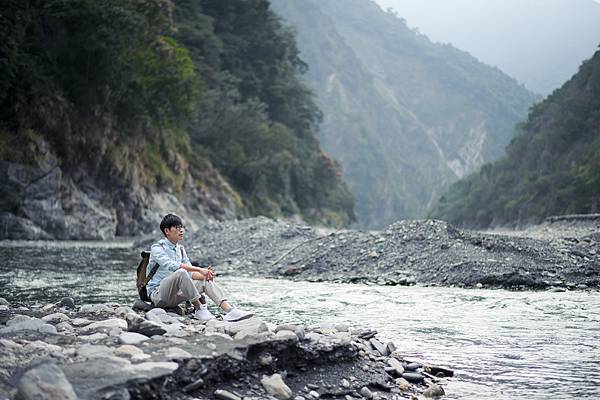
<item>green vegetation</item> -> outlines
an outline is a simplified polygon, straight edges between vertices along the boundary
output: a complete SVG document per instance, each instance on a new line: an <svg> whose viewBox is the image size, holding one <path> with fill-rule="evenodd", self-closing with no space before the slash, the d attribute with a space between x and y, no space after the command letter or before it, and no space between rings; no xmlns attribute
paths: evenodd
<svg viewBox="0 0 600 400"><path fill-rule="evenodd" d="M527 122L519 126L519 132L507 148L507 155L495 163L485 165L480 171L453 185L432 211L431 216L466 226L481 227L538 222L548 216L575 213L600 213L600 51L580 67L579 72L561 88L557 90L545 100L531 109Z"/></svg>
<svg viewBox="0 0 600 400"><path fill-rule="evenodd" d="M7 0L0 11L0 124L3 160L17 161L6 148L16 146L14 155L28 153L27 132L34 131L50 143L64 170L87 169L90 176L103 175L107 189L111 186L126 187L139 167L140 179L149 189L168 188L180 193L184 175L191 168L192 176L202 176L202 168L216 168L239 194L246 210L251 214L274 216L303 215L308 221L329 224L346 224L354 220L352 196L340 177L339 166L322 152L315 135L320 113L300 77L307 67L299 58L293 34L281 24L266 0L178 0L174 2L167 0Z"/></svg>

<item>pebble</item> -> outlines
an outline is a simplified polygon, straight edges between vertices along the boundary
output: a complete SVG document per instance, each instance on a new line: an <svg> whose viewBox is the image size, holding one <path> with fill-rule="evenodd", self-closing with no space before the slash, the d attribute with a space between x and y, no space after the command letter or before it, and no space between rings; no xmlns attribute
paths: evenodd
<svg viewBox="0 0 600 400"><path fill-rule="evenodd" d="M219 390L221 389L214 391L214 394L217 399L228 400L242 400L242 398L226 390Z"/></svg>
<svg viewBox="0 0 600 400"><path fill-rule="evenodd" d="M0 297L0 305L7 306L11 305L10 304L5 298Z"/></svg>
<svg viewBox="0 0 600 400"><path fill-rule="evenodd" d="M21 377L17 385L18 389L18 396L23 400L54 400L58 399L65 400L76 400L77 396L72 386L66 378L62 370L54 364L48 363L43 363L25 372Z"/></svg>
<svg viewBox="0 0 600 400"><path fill-rule="evenodd" d="M418 363L413 362L411 363L410 363L405 366L405 370L408 371L414 371L421 367L422 366Z"/></svg>
<svg viewBox="0 0 600 400"><path fill-rule="evenodd" d="M443 388L437 384L431 383L427 389L423 392L423 396L430 398L440 397L446 394Z"/></svg>
<svg viewBox="0 0 600 400"><path fill-rule="evenodd" d="M132 357L136 355L145 354L142 350L135 346L131 345L124 345L120 346L114 350L115 354L122 355L124 355Z"/></svg>
<svg viewBox="0 0 600 400"><path fill-rule="evenodd" d="M57 312L59 313L55 313L47 315L41 318L43 321L56 324L56 323L68 321L70 320L70 317L63 313Z"/></svg>
<svg viewBox="0 0 600 400"><path fill-rule="evenodd" d="M308 394L311 398L316 399L320 398L320 394L316 391L314 390L310 390Z"/></svg>
<svg viewBox="0 0 600 400"><path fill-rule="evenodd" d="M424 377L420 373L412 372L407 372L403 374L402 373L402 378L403 378L409 382L412 383L418 383L422 381L423 381Z"/></svg>
<svg viewBox="0 0 600 400"><path fill-rule="evenodd" d="M165 356L168 360L179 360L192 358L192 355L188 352L180 348L176 347L171 347L167 349Z"/></svg>

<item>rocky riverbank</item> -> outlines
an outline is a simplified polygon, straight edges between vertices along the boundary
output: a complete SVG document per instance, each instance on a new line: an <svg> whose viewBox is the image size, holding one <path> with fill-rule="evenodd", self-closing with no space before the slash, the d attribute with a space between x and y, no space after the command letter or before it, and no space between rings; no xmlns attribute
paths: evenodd
<svg viewBox="0 0 600 400"><path fill-rule="evenodd" d="M355 399L393 399L442 396L446 378L453 375L451 370L408 361L403 358L402 349L377 337L377 332L369 329L356 329L325 323L310 326L296 325L273 325L254 318L234 323L211 321L205 324L186 316L166 312L162 309L142 310L116 304L75 305L72 299L66 298L57 304L37 305L11 304L0 298L0 399L149 399L316 399L320 398Z"/></svg>
<svg viewBox="0 0 600 400"><path fill-rule="evenodd" d="M203 263L211 262L220 273L313 281L358 282L388 285L410 285L414 284L497 288L562 290L596 288L600 287L600 218L567 219L551 220L542 225L521 231L479 232L458 229L442 221L434 220L401 221L391 225L386 230L368 232L352 230L324 231L284 221L273 221L264 217L211 224L197 232L188 235L184 243L189 255ZM139 249L149 247L151 240L136 244Z"/></svg>

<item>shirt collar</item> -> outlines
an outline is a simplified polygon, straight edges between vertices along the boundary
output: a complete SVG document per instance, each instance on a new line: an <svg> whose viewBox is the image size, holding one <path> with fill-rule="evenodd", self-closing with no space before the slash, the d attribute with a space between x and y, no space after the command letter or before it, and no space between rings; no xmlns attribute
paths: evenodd
<svg viewBox="0 0 600 400"><path fill-rule="evenodd" d="M175 250L177 248L178 244L174 244L167 239L165 238L166 239L161 239L161 242L169 248L173 250Z"/></svg>

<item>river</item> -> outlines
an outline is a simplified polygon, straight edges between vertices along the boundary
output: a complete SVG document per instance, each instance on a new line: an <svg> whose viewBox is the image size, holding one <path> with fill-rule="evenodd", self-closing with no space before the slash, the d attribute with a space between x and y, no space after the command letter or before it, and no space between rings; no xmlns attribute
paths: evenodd
<svg viewBox="0 0 600 400"><path fill-rule="evenodd" d="M308 323L324 321L377 329L381 337L394 341L405 357L451 368L457 373L446 385L447 399L558 399L600 398L600 293L583 291L557 293L427 287L374 286L324 283L307 283L244 277L220 276L219 280L235 303L270 322L299 322ZM12 302L32 303L57 301L63 296L72 296L78 303L113 302L130 305L135 298L134 275L139 255L132 251L129 242L0 242L0 296Z"/></svg>

